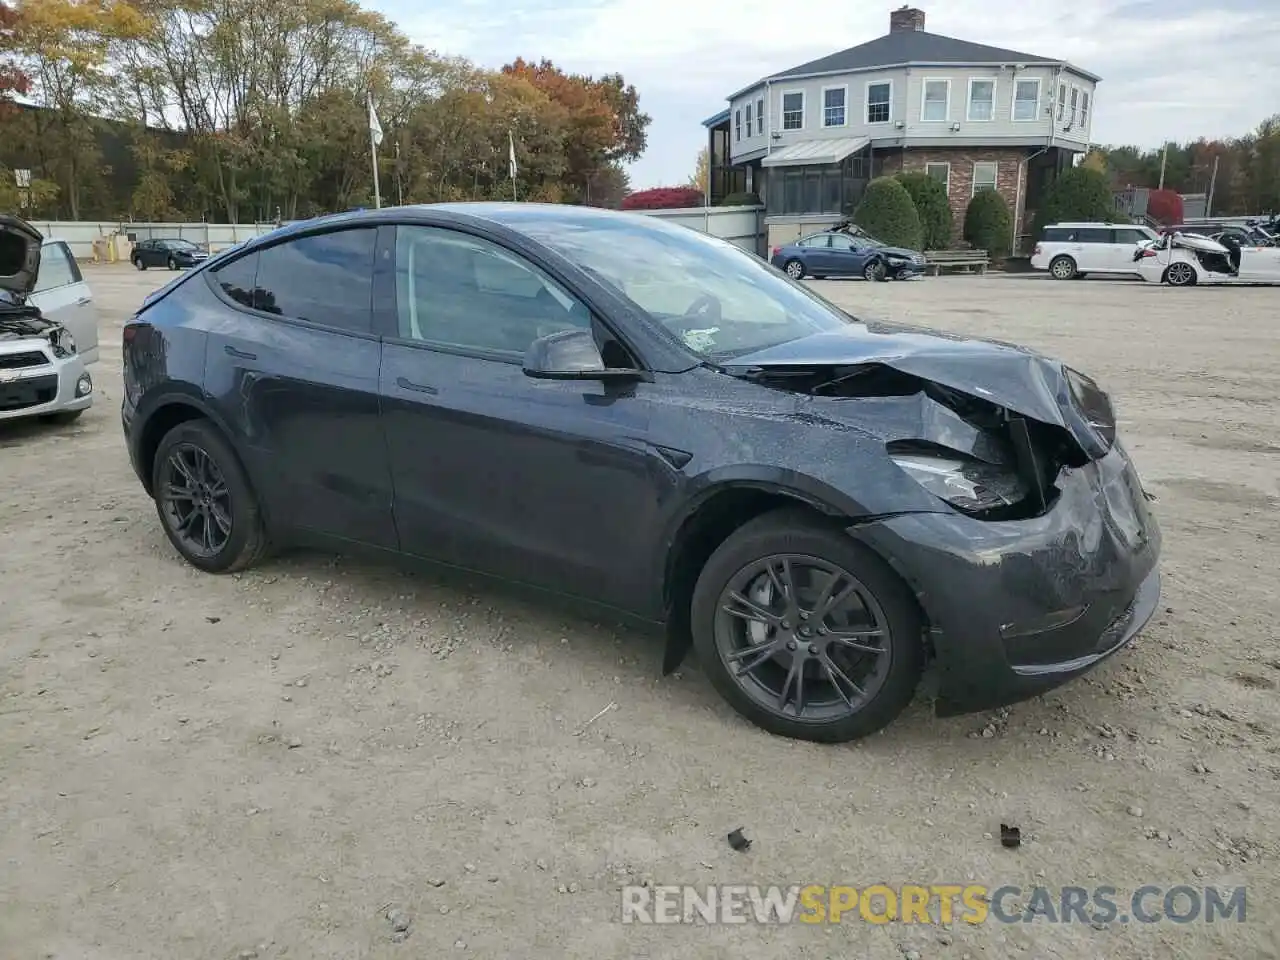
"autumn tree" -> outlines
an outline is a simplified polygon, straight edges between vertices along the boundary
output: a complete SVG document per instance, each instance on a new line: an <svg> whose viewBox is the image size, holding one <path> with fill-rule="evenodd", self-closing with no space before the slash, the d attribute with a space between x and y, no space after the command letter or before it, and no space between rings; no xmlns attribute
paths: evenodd
<svg viewBox="0 0 1280 960"><path fill-rule="evenodd" d="M696 158L694 172L690 177L687 185L705 194L709 191L710 177L710 156L708 147L703 147L699 152Z"/></svg>

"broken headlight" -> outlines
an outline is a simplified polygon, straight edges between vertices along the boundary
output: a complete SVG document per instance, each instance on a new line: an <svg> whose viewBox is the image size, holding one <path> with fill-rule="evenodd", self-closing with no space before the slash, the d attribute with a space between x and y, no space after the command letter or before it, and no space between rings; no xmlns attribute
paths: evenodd
<svg viewBox="0 0 1280 960"><path fill-rule="evenodd" d="M1008 468L957 455L953 456L918 453L891 453L892 460L930 493L961 511L969 513L980 513L1016 505L1027 497L1029 490L1022 478Z"/></svg>
<svg viewBox="0 0 1280 960"><path fill-rule="evenodd" d="M49 332L49 339L55 356L60 359L64 359L76 354L76 345L74 339L66 329L56 329Z"/></svg>
<svg viewBox="0 0 1280 960"><path fill-rule="evenodd" d="M1116 440L1116 418L1110 398L1093 379L1068 367L1063 367L1064 372L1075 405L1092 430L1104 444L1104 448L1109 450Z"/></svg>

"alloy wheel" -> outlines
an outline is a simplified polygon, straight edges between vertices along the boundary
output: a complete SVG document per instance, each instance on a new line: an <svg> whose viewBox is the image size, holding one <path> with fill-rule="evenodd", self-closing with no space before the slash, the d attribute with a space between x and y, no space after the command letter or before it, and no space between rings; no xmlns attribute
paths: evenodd
<svg viewBox="0 0 1280 960"><path fill-rule="evenodd" d="M232 532L232 508L229 489L221 469L208 452L195 444L182 443L172 449L165 464L162 477L162 488L157 493L161 500L163 517L173 533L193 555L207 559L217 556L226 546Z"/></svg>
<svg viewBox="0 0 1280 960"><path fill-rule="evenodd" d="M885 682L892 659L888 620L878 601L858 579L838 565L810 555L771 555L744 566L727 583L719 596L714 625L715 647L736 685L759 706L782 719L825 724L850 717L871 702Z"/></svg>
<svg viewBox="0 0 1280 960"><path fill-rule="evenodd" d="M1061 258L1054 261L1051 267L1051 271L1055 279L1064 280L1070 279L1075 273L1075 268L1072 262L1067 258Z"/></svg>
<svg viewBox="0 0 1280 960"><path fill-rule="evenodd" d="M790 278L797 280L802 279L804 272L804 268L800 261L794 260L787 263L785 271Z"/></svg>
<svg viewBox="0 0 1280 960"><path fill-rule="evenodd" d="M1168 269L1168 281L1170 285L1179 286L1190 284L1194 279L1194 271L1190 264L1179 261L1171 265Z"/></svg>
<svg viewBox="0 0 1280 960"><path fill-rule="evenodd" d="M878 261L873 261L864 267L864 278L868 281L880 281L885 275L886 269L884 265Z"/></svg>

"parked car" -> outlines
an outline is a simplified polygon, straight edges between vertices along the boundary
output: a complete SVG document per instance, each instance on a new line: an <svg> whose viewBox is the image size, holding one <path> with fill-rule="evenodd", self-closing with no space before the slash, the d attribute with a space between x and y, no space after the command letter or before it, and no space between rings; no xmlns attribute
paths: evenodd
<svg viewBox="0 0 1280 960"><path fill-rule="evenodd" d="M1198 284L1237 284L1280 283L1280 246L1243 246L1236 235L1229 233L1208 237L1195 233L1175 232L1163 235L1156 243L1146 246L1137 253L1136 266L1143 279L1173 286L1188 286Z"/></svg>
<svg viewBox="0 0 1280 960"><path fill-rule="evenodd" d="M1137 243L1157 241L1159 234L1147 226L1131 224L1082 223L1055 223L1044 228L1041 238L1034 248L1030 266L1038 270L1047 270L1054 279L1063 280L1080 279L1092 273L1113 275L1134 274L1134 254Z"/></svg>
<svg viewBox="0 0 1280 960"><path fill-rule="evenodd" d="M45 238L34 227L17 217L0 214L0 420L37 416L61 422L76 420L93 402L93 382L85 366L98 359L97 317L91 294L66 243Z"/></svg>
<svg viewBox="0 0 1280 960"><path fill-rule="evenodd" d="M1079 675L1126 644L1157 609L1160 534L1102 388L1062 363L1013 346L858 320L728 242L642 215L560 205L468 203L382 209L291 225L186 273L148 300L123 328L124 430L132 463L174 548L194 567L214 573L244 569L275 547L314 543L424 559L575 596L668 628L664 670L673 671L693 647L717 690L745 717L776 734L821 741L847 741L886 726L910 701L927 661L938 663L941 715L993 707L1039 693Z"/></svg>
<svg viewBox="0 0 1280 960"><path fill-rule="evenodd" d="M1228 237L1245 246L1270 246L1275 244L1275 238L1258 224L1229 224L1218 222L1199 222L1191 224L1180 224L1167 227L1161 231L1162 235L1179 233L1197 235L1212 238Z"/></svg>
<svg viewBox="0 0 1280 960"><path fill-rule="evenodd" d="M827 231L802 238L791 244L774 247L771 252L770 262L796 280L809 276L819 279L830 277L862 277L868 280L906 279L922 275L926 265L923 253L891 246L867 235L838 231Z"/></svg>
<svg viewBox="0 0 1280 960"><path fill-rule="evenodd" d="M186 269L194 266L208 259L208 253L198 245L191 241L179 238L152 238L138 241L132 254L132 261L137 270L144 270L150 267L166 267L170 270Z"/></svg>

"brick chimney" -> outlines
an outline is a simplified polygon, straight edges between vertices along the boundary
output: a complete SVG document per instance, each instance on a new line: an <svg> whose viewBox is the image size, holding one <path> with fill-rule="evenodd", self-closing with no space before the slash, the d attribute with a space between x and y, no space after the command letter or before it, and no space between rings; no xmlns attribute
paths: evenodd
<svg viewBox="0 0 1280 960"><path fill-rule="evenodd" d="M890 12L890 32L909 31L925 31L925 11L905 5Z"/></svg>

